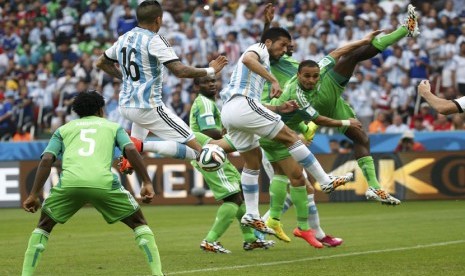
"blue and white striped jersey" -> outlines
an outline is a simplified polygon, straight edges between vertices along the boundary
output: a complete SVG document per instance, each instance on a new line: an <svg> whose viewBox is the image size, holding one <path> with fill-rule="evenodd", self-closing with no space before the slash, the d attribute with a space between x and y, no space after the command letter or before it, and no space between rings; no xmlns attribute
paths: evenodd
<svg viewBox="0 0 465 276"><path fill-rule="evenodd" d="M254 52L258 55L260 63L270 72L270 67L269 54L266 46L262 43L257 43L247 48L240 58L231 76L229 84L220 92L220 96L223 102L225 103L231 99L234 95L243 95L258 101L260 102L261 95L265 81L265 79L245 66L242 61L246 52Z"/></svg>
<svg viewBox="0 0 465 276"><path fill-rule="evenodd" d="M139 27L135 28L119 37L117 41L108 49L104 52L106 57L119 63L123 76L122 90L119 97L119 105L124 107L137 108L152 108L163 105L162 99L163 65L179 59L175 52L166 39L161 35Z"/></svg>

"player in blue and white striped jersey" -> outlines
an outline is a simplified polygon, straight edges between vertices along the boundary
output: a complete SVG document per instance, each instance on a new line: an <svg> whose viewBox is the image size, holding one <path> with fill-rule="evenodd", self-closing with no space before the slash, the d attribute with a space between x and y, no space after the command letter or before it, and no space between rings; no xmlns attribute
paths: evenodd
<svg viewBox="0 0 465 276"><path fill-rule="evenodd" d="M319 183L328 184L332 182L312 153L300 140L295 132L285 125L281 120L281 116L275 113L285 113L293 111L299 107L295 101L285 102L278 106L262 105L260 101L265 81L269 81L271 85L270 98L279 97L282 92L279 82L270 72L270 59L278 60L287 52L287 48L291 41L291 36L287 31L281 28L270 28L262 34L261 43L255 44L248 48L240 58L233 72L230 83L219 93L224 103L221 114L222 122L227 130L233 144L245 161L241 177L241 183L246 205L246 213L242 218L241 223L252 227L262 232L274 234L274 230L266 226L259 214L258 207L258 196L259 192L258 181L262 155L259 145L258 139L262 137L282 143L287 147L292 157L311 173ZM301 175L292 179L292 186L300 188L298 192L303 201L307 201L305 188L306 182L305 176ZM284 169L286 174L291 173L293 168L289 166Z"/></svg>
<svg viewBox="0 0 465 276"><path fill-rule="evenodd" d="M108 49L104 53L97 62L97 67L112 76L123 80L119 101L120 111L125 118L133 122L130 136L139 140L144 140L149 132L166 141L153 141L144 143L143 147L146 152L161 148L165 149L164 155L191 160L196 158L201 148L189 127L175 114L166 107L162 101L163 66L167 67L174 75L180 78L191 78L207 76L214 77L227 63L226 57L220 56L211 62L209 68L196 68L182 64L173 49L164 37L157 33L161 27L163 11L161 6L157 1L149 0L140 3L136 10L138 26L123 35ZM127 160L123 160L120 170L124 172L131 172L131 168ZM119 63L119 68L115 67L113 63Z"/></svg>

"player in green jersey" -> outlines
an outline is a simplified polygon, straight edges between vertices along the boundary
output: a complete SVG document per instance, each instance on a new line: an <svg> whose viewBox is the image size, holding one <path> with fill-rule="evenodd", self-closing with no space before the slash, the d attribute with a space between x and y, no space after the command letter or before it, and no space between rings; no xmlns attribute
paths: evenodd
<svg viewBox="0 0 465 276"><path fill-rule="evenodd" d="M119 148L130 161L142 181L141 196L143 202L148 203L153 199L154 193L152 184L141 158L125 131L117 124L102 118L104 113L103 108L105 103L103 97L95 91L79 93L74 100L72 108L81 117L68 123L56 130L43 153L41 159L31 192L22 205L25 211L35 213L41 206L39 198L43 187L50 173L52 165L58 156L62 155L62 170L58 185L52 188L49 197L43 202L41 215L37 227L31 234L25 256L22 271L23 276L32 275L36 269L40 258L47 245L49 235L57 223L65 223L82 207L86 204L91 204L100 212L108 224L121 221L133 229L136 241L150 267L152 275L163 275L161 266L160 257L153 233L149 227L137 202L131 194L121 186L116 175L111 172L111 168L115 146Z"/></svg>
<svg viewBox="0 0 465 276"><path fill-rule="evenodd" d="M264 217L268 226L273 229L282 236L284 241L290 240L284 232L279 222L280 220L286 198L288 182L290 185L290 199L295 204L298 219L299 227L306 224L310 226L315 233L315 236L318 241L327 246L334 247L342 244L342 239L336 238L325 234L320 225L319 218L314 199L314 189L308 181L306 187L294 187L295 179L295 175L303 170L301 166L293 160L287 148L280 143L267 139L260 139L260 145L265 152L265 155L271 164L273 173L270 177L271 181L270 188L270 210ZM298 75L286 83L283 93L278 99L271 100L270 105L279 105L281 101L295 100L300 107L297 111L282 116L282 120L293 130L299 133L306 132L307 125L303 122L310 121L314 121L317 125L321 125L331 127L339 127L346 125L361 129L361 123L352 117L348 120L336 120L320 115L310 104L307 98L310 90L306 90L304 84L307 76L306 71L308 67L312 68L314 67L318 68L318 64L313 61L305 61L299 64ZM299 208L299 198L295 197L296 189L300 189L302 194L306 192L309 206L305 205L306 208ZM352 179L352 173L350 173L336 182L339 186L344 184ZM330 192L338 186L334 185L324 192ZM298 230L293 233L298 237ZM303 215L308 212L307 216Z"/></svg>
<svg viewBox="0 0 465 276"><path fill-rule="evenodd" d="M191 161L192 166L200 172L213 194L215 199L222 202L217 211L215 220L207 235L201 243L200 247L202 250L219 253L231 253L220 244L218 240L226 231L235 218L240 221L245 212L240 185L241 179L241 175L228 159L223 166L220 170L209 172L202 170L196 161ZM194 78L194 84L199 87L199 93L192 105L190 116L190 126L202 146L210 142L213 138L222 140L217 143L225 142L229 144L229 148L225 149L230 152L233 148L232 144L222 136L222 127L220 113L214 101L217 91L215 78L206 77ZM266 249L274 245L273 241L255 238L253 229L247 226L241 226L241 230L244 238L243 249L248 250L259 248Z"/></svg>
<svg viewBox="0 0 465 276"><path fill-rule="evenodd" d="M373 57L394 43L407 36L415 37L419 35L417 20L417 16L415 9L412 5L408 5L406 22L396 30L386 35L376 37L370 42L342 55L338 55L339 48L332 52L318 63L321 70L319 82L310 94L310 104L322 115L335 119L346 120L350 118L356 118L355 113L349 105L342 99L341 95L357 64L362 61ZM369 187L365 194L367 198L379 201L384 204L397 205L402 203L381 188L377 179L374 163L373 159L370 154L370 144L368 135L362 130L347 126L343 126L337 129L354 142L355 157L368 183ZM265 19L268 26L273 18L274 8L269 4L265 13ZM272 71L274 66L271 64Z"/></svg>

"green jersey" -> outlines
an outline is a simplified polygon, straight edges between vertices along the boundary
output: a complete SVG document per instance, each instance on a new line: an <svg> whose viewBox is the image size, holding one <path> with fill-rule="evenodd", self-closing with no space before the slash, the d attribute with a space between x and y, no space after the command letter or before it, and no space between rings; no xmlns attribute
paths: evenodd
<svg viewBox="0 0 465 276"><path fill-rule="evenodd" d="M299 131L299 123L307 121L311 121L317 118L320 114L311 106L309 98L311 91L305 90L299 86L297 75L295 75L287 82L283 91L280 97L276 99L272 99L270 103L272 105L280 105L286 101L295 100L298 104L300 108L293 112L289 113L285 113L281 114L281 118L286 125L295 131Z"/></svg>
<svg viewBox="0 0 465 276"><path fill-rule="evenodd" d="M272 75L277 79L279 83L281 88L285 88L284 87L287 81L297 74L298 70L299 62L288 55L284 55L279 61L270 61L270 67ZM268 103L271 101L270 94L271 87L269 82L265 82L264 89L261 98L261 103Z"/></svg>
<svg viewBox="0 0 465 276"><path fill-rule="evenodd" d="M115 145L123 152L125 146L131 143L129 137L119 124L114 123L100 117L94 116L89 116L80 119L74 120L60 127L54 133L44 152L45 153L50 153L57 157L62 153L62 170L58 186L63 188L70 187L83 187L104 189L109 190L119 188L120 184L117 178L111 171Z"/></svg>
<svg viewBox="0 0 465 276"><path fill-rule="evenodd" d="M214 101L200 94L199 94L194 101L191 108L190 115L190 121L189 119L191 129L195 132L200 132L204 130L211 129L216 129L222 132L222 127L220 115L220 112L216 105Z"/></svg>

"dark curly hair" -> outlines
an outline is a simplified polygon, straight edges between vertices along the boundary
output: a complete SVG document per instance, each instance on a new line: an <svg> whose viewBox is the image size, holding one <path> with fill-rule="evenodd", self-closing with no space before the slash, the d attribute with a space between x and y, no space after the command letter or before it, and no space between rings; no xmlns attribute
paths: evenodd
<svg viewBox="0 0 465 276"><path fill-rule="evenodd" d="M97 115L100 109L105 106L105 102L103 96L94 90L88 90L90 91L80 93L75 97L72 105L72 109L77 113L79 117L83 117Z"/></svg>

